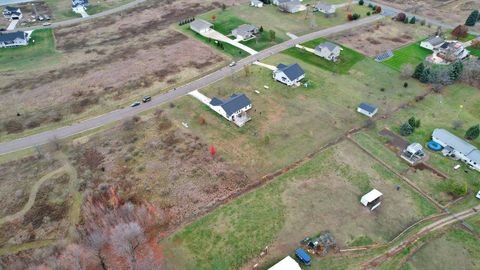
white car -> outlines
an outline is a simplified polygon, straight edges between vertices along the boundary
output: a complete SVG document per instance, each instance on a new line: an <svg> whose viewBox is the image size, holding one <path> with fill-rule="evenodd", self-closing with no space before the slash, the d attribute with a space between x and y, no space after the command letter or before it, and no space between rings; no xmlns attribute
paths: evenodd
<svg viewBox="0 0 480 270"><path fill-rule="evenodd" d="M233 63L232 61L229 65L229 67L232 67L236 65L236 64L235 60Z"/></svg>
<svg viewBox="0 0 480 270"><path fill-rule="evenodd" d="M478 191L477 195L476 193L476 198L479 199L480 199L480 191Z"/></svg>

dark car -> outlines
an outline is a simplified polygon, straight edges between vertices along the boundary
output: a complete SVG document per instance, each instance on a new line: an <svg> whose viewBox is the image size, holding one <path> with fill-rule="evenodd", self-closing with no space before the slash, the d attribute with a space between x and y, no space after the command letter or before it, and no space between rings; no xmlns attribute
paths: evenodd
<svg viewBox="0 0 480 270"><path fill-rule="evenodd" d="M132 107L136 107L140 105L141 103L137 101L133 103L129 106Z"/></svg>
<svg viewBox="0 0 480 270"><path fill-rule="evenodd" d="M151 96L145 96L144 98L143 96L142 102L145 103L151 101L152 97L151 99Z"/></svg>

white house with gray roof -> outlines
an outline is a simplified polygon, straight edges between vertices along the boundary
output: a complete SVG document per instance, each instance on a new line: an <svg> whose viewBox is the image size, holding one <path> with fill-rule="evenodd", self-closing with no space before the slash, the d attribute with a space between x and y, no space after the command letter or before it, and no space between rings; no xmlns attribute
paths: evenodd
<svg viewBox="0 0 480 270"><path fill-rule="evenodd" d="M10 48L29 45L28 44L29 38L29 34L26 32L20 31L16 31L18 32L0 33L0 48Z"/></svg>
<svg viewBox="0 0 480 270"><path fill-rule="evenodd" d="M446 156L453 158L456 160L460 160L464 162L472 168L480 172L480 150L476 147L462 139L454 135L448 131L444 129L434 129L432 136L432 140L439 144L443 147L442 153Z"/></svg>
<svg viewBox="0 0 480 270"><path fill-rule="evenodd" d="M372 104L364 102L362 102L357 108L357 112L358 112L371 118L372 117L378 112L378 107Z"/></svg>
<svg viewBox="0 0 480 270"><path fill-rule="evenodd" d="M315 47L314 52L315 54L328 60L333 62L337 61L339 57L341 52L343 49L339 46L333 43L329 42L322 42L317 46Z"/></svg>
<svg viewBox="0 0 480 270"><path fill-rule="evenodd" d="M287 65L281 64L277 65L277 69L273 72L273 77L275 80L280 82L289 86L292 86L297 84L305 77L305 73L303 69L296 63L295 64Z"/></svg>
<svg viewBox="0 0 480 270"><path fill-rule="evenodd" d="M433 50L437 49L442 46L442 45L445 41L442 37L438 36L433 36L435 37L431 37L421 42L420 45L422 47L429 50Z"/></svg>
<svg viewBox="0 0 480 270"><path fill-rule="evenodd" d="M259 33L259 29L255 26L250 24L243 24L233 30L232 30L231 34L237 39L242 40L248 40L255 37L255 35Z"/></svg>
<svg viewBox="0 0 480 270"><path fill-rule="evenodd" d="M325 14L326 16L330 16L335 14L336 12L336 6L331 4L321 3L317 3L319 4L314 5L314 11L316 11Z"/></svg>
<svg viewBox="0 0 480 270"><path fill-rule="evenodd" d="M194 21L190 23L190 29L200 34L204 34L208 32L212 29L213 25L210 23L204 20L200 19L195 19Z"/></svg>
<svg viewBox="0 0 480 270"><path fill-rule="evenodd" d="M235 93L225 100L220 99L216 97L212 98L209 104L210 108L218 113L228 120L234 123L240 127L242 126L251 119L246 112L252 108L252 104L248 97L244 94L239 94Z"/></svg>
<svg viewBox="0 0 480 270"><path fill-rule="evenodd" d="M9 19L10 20L20 20L22 17L23 16L20 8L8 6L7 5L3 11L3 13L4 17Z"/></svg>

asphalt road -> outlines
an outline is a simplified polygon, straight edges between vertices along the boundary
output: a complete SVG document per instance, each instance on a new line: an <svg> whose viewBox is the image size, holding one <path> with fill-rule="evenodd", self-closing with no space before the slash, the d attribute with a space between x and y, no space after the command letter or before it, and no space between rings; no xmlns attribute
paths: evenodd
<svg viewBox="0 0 480 270"><path fill-rule="evenodd" d="M269 48L258 53L247 57L237 62L235 66L231 67L227 67L207 75L190 83L172 90L166 93L152 97L152 101L133 108L129 107L109 112L105 114L80 122L71 125L6 142L0 143L0 155L5 153L14 152L23 149L45 144L54 139L61 139L93 129L120 120L128 118L155 107L162 104L172 101L177 98L185 95L194 90L200 89L231 75L240 70L245 66L251 64L256 61L261 60L294 46L297 44L306 42L317 38L326 36L362 25L371 23L383 17L380 15L366 17L366 18L336 26L315 32L293 39L287 41Z"/></svg>

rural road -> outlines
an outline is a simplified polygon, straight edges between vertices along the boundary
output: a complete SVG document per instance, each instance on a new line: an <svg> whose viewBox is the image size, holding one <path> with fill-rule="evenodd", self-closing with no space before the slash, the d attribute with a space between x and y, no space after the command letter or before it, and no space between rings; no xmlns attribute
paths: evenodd
<svg viewBox="0 0 480 270"><path fill-rule="evenodd" d="M172 90L166 93L152 97L152 101L133 108L129 107L112 111L102 115L80 122L67 126L10 141L0 143L0 155L36 146L45 144L54 139L61 139L93 129L120 120L128 118L185 95L192 91L200 89L231 75L240 70L245 66L266 58L289 48L293 47L297 44L302 43L318 38L326 36L376 21L384 17L380 15L366 17L366 18L325 29L315 32L293 39L284 42L247 57L237 62L237 65L230 67L226 67L203 77L181 87Z"/></svg>

